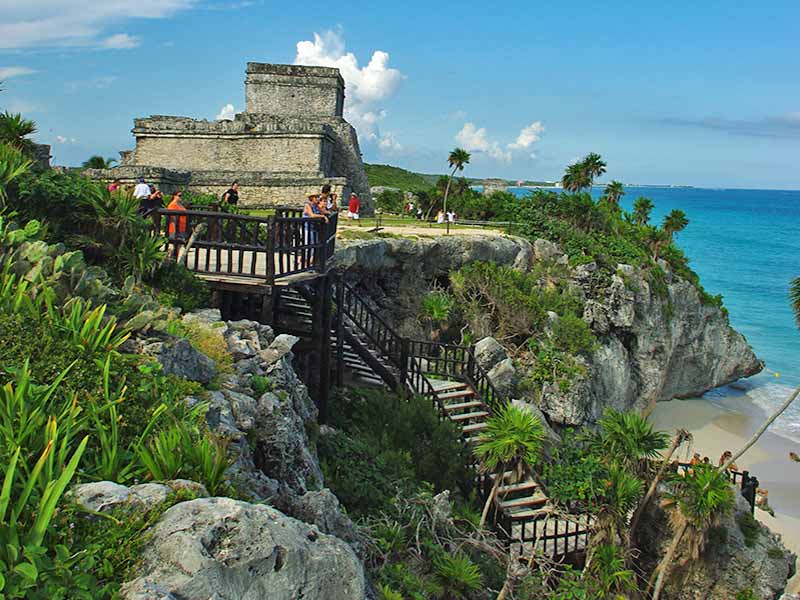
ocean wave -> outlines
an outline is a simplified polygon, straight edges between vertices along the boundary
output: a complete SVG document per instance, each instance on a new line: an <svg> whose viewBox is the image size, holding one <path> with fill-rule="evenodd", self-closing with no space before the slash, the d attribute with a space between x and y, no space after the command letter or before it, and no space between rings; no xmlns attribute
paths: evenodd
<svg viewBox="0 0 800 600"><path fill-rule="evenodd" d="M771 382L756 386L746 391L746 396L751 399L753 403L768 414L772 414L788 397L795 390L790 386L783 384ZM773 424L770 428L774 432L800 442L800 400L796 400Z"/></svg>

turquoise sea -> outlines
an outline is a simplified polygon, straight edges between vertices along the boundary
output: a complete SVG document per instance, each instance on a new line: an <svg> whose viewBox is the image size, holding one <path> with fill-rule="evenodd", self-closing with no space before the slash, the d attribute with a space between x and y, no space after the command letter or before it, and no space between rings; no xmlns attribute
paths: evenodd
<svg viewBox="0 0 800 600"><path fill-rule="evenodd" d="M794 321L788 298L789 281L800 274L800 191L650 187L627 187L621 206L630 211L636 197L645 196L654 202L653 220L659 222L671 210L677 208L686 212L690 225L676 237L706 289L713 294L722 293L733 326L744 335L767 367L762 373L748 380L710 392L705 397L722 405L726 398L746 396L758 407L769 412L787 397L792 388L800 384L800 332ZM774 426L775 432L800 441L800 401L797 401ZM510 188L515 194L526 195L529 189ZM600 197L602 187L595 187L592 195Z"/></svg>

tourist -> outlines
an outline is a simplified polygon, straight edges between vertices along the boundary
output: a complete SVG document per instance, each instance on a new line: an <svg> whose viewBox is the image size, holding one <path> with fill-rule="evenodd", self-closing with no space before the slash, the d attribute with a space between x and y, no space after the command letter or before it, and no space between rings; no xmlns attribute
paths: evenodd
<svg viewBox="0 0 800 600"><path fill-rule="evenodd" d="M453 210L447 212L446 217L447 215L447 220L450 224L455 223L456 216Z"/></svg>
<svg viewBox="0 0 800 600"><path fill-rule="evenodd" d="M326 224L329 220L323 213L320 205L325 202L322 198L312 194L309 197L303 208L303 219L324 219ZM302 252L307 258L307 266L311 266L314 261L314 248L309 248L317 243L317 228L309 222L304 227L305 236L304 245L308 247Z"/></svg>
<svg viewBox="0 0 800 600"><path fill-rule="evenodd" d="M330 215L330 213L338 212L337 198L337 194L333 193L327 197L326 205L326 209Z"/></svg>
<svg viewBox="0 0 800 600"><path fill-rule="evenodd" d="M422 220L423 216L423 212L421 207L419 207L418 209L417 207L416 217L418 220Z"/></svg>
<svg viewBox="0 0 800 600"><path fill-rule="evenodd" d="M121 183L119 179L114 179L108 186L108 191L112 193L117 191L121 188Z"/></svg>
<svg viewBox="0 0 800 600"><path fill-rule="evenodd" d="M412 201L408 203L406 212L409 216L413 218L415 216L414 211L415 206L414 205L413 201Z"/></svg>
<svg viewBox="0 0 800 600"><path fill-rule="evenodd" d="M439 224L443 224L445 221L445 215L444 211L440 209L437 213L436 218L436 223Z"/></svg>
<svg viewBox="0 0 800 600"><path fill-rule="evenodd" d="M145 199L149 198L150 194L152 193L151 186L144 182L144 178L140 177L137 184L134 189L133 196L141 202Z"/></svg>
<svg viewBox="0 0 800 600"><path fill-rule="evenodd" d="M352 219L357 220L359 219L360 201L358 197L355 192L351 192L350 199L348 205L348 220Z"/></svg>
<svg viewBox="0 0 800 600"><path fill-rule="evenodd" d="M223 194L222 198L222 202L223 206L238 206L239 196L238 192L239 186L238 181L233 181L230 188Z"/></svg>
<svg viewBox="0 0 800 600"><path fill-rule="evenodd" d="M173 238L185 239L187 230L187 218L183 216L168 215L168 235ZM182 203L182 193L179 189L173 196L172 200L167 207L168 210L179 211L186 211L186 207Z"/></svg>
<svg viewBox="0 0 800 600"><path fill-rule="evenodd" d="M158 210L163 207L163 193L153 186L148 186L151 192L148 196L140 199L140 203L138 213L145 218L150 218L152 222L151 228L154 234L160 232L160 227L161 219Z"/></svg>

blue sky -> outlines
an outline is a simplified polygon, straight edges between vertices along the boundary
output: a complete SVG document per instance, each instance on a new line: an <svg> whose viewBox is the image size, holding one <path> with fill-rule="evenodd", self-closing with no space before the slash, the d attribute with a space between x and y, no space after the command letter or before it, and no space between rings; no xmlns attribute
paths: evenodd
<svg viewBox="0 0 800 600"><path fill-rule="evenodd" d="M236 1L232 0L36 0L0 0L0 78L6 79L0 108L23 112L39 124L38 140L52 144L56 164L77 164L95 152L109 157L133 145L132 118L160 113L214 119L228 103L238 112L244 109L244 68L247 61L344 65L349 119L357 126L365 159L428 172L443 172L448 151L459 144L473 151L466 175L553 180L560 177L565 165L588 152L600 152L609 164L609 176L630 183L669 183L715 187L800 188L800 5L795 0L764 3L702 2L637 6L617 1L605 4L574 2L558 7L539 2L385 3Z"/></svg>

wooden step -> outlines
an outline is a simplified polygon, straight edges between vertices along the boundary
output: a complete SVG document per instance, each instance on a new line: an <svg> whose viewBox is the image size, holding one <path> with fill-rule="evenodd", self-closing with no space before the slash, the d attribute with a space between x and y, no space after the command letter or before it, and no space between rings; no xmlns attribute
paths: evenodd
<svg viewBox="0 0 800 600"><path fill-rule="evenodd" d="M475 392L470 389L465 389L457 391L441 393L437 393L437 395L440 400L444 400L460 398L473 397L475 396Z"/></svg>
<svg viewBox="0 0 800 600"><path fill-rule="evenodd" d="M513 520L518 520L537 519L550 513L546 508L540 508L538 509L527 509L513 512L509 512L508 516Z"/></svg>
<svg viewBox="0 0 800 600"><path fill-rule="evenodd" d="M454 415L449 415L450 420L457 422L474 419L484 418L490 415L489 413L484 411L477 411L479 412L466 413Z"/></svg>
<svg viewBox="0 0 800 600"><path fill-rule="evenodd" d="M453 404L445 405L444 408L448 412L480 407L483 406L483 403L479 401L471 401L457 404Z"/></svg>
<svg viewBox="0 0 800 600"><path fill-rule="evenodd" d="M484 422L480 423L471 424L467 425L462 428L462 432L466 434L481 431L487 428L488 424Z"/></svg>
<svg viewBox="0 0 800 600"><path fill-rule="evenodd" d="M543 495L533 495L508 501L499 501L498 505L501 510L528 509L535 507L541 507L547 503L547 498Z"/></svg>
<svg viewBox="0 0 800 600"><path fill-rule="evenodd" d="M453 381L446 381L432 380L432 386L436 392L444 392L456 390L461 390L467 388L468 386L466 383Z"/></svg>
<svg viewBox="0 0 800 600"><path fill-rule="evenodd" d="M498 489L497 494L501 497L508 494L523 492L531 492L539 487L535 481L528 481L525 482L507 485L501 485Z"/></svg>

